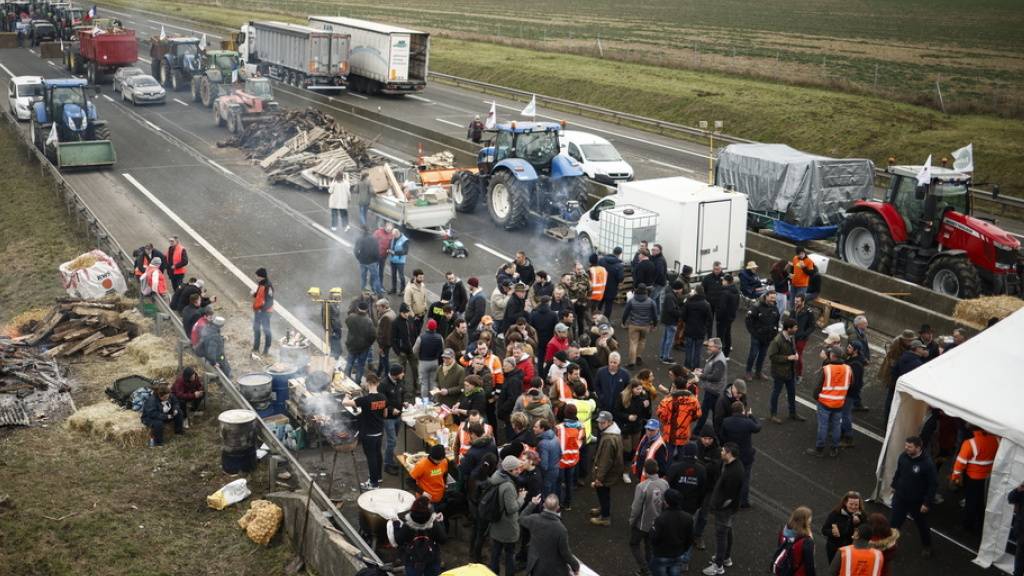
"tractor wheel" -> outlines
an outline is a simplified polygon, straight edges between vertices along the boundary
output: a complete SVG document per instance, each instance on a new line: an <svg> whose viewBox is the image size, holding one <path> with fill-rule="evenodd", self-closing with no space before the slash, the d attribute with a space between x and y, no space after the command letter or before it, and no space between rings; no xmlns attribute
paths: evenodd
<svg viewBox="0 0 1024 576"><path fill-rule="evenodd" d="M451 181L451 194L457 211L465 213L471 213L476 210L482 190L482 181L478 176L469 172L461 171L454 174Z"/></svg>
<svg viewBox="0 0 1024 576"><path fill-rule="evenodd" d="M208 108L212 107L214 98L214 87L207 77L203 77L200 86L200 96L203 105Z"/></svg>
<svg viewBox="0 0 1024 576"><path fill-rule="evenodd" d="M498 225L507 230L511 230L523 227L527 222L529 194L528 184L518 181L511 172L503 170L491 177L488 193L488 207L492 220Z"/></svg>
<svg viewBox="0 0 1024 576"><path fill-rule="evenodd" d="M577 262L587 262L591 254L595 253L593 242L587 233L581 233L576 239L574 246L574 253Z"/></svg>
<svg viewBox="0 0 1024 576"><path fill-rule="evenodd" d="M95 133L95 138L99 141L110 140L111 134L110 128L104 125L96 128Z"/></svg>
<svg viewBox="0 0 1024 576"><path fill-rule="evenodd" d="M931 262L928 268L925 286L941 294L963 299L976 298L980 292L980 279L976 268L965 255L940 255Z"/></svg>
<svg viewBox="0 0 1024 576"><path fill-rule="evenodd" d="M578 220L587 204L589 192L588 183L586 176L579 176L577 177L572 177L569 184L568 195L568 200L577 202L578 204L571 218L566 219L573 221Z"/></svg>
<svg viewBox="0 0 1024 576"><path fill-rule="evenodd" d="M890 274L894 247L894 242L885 221L876 214L868 212L860 212L849 215L841 224L838 237L837 248L840 258L858 267L873 270L883 274Z"/></svg>
<svg viewBox="0 0 1024 576"><path fill-rule="evenodd" d="M229 110L227 113L227 117L226 122L228 131L233 134L238 135L243 131L243 124L241 114L233 110Z"/></svg>
<svg viewBox="0 0 1024 576"><path fill-rule="evenodd" d="M178 92L182 90L184 83L184 81L181 70L173 70L171 76L171 87L174 92Z"/></svg>
<svg viewBox="0 0 1024 576"><path fill-rule="evenodd" d="M160 69L160 74L158 78L159 82L165 89L169 89L171 86L171 77L172 73L170 68L165 62L161 62Z"/></svg>
<svg viewBox="0 0 1024 576"><path fill-rule="evenodd" d="M219 107L214 107L214 113L216 121L217 126L221 127L225 126L226 122L220 112Z"/></svg>
<svg viewBox="0 0 1024 576"><path fill-rule="evenodd" d="M98 78L96 63L89 63L87 71L87 80L90 85L95 85L97 82L97 76Z"/></svg>
<svg viewBox="0 0 1024 576"><path fill-rule="evenodd" d="M191 79L191 88L192 100L197 103L201 101L200 88L200 81L196 78Z"/></svg>

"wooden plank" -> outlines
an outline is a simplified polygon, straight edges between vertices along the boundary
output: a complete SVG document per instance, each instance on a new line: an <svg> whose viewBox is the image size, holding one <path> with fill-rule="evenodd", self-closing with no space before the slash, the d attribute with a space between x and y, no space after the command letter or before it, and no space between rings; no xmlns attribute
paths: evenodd
<svg viewBox="0 0 1024 576"><path fill-rule="evenodd" d="M72 310L73 314L80 316L99 316L106 311L114 309L113 305L106 305L102 307L89 305L91 306L79 305L81 306L75 306Z"/></svg>
<svg viewBox="0 0 1024 576"><path fill-rule="evenodd" d="M97 332L96 328L87 326L63 334L60 340L66 341L70 341L85 337Z"/></svg>
<svg viewBox="0 0 1024 576"><path fill-rule="evenodd" d="M127 343L130 339L127 332L123 332L117 334L99 339L91 344L83 350L83 355L88 355L103 347Z"/></svg>
<svg viewBox="0 0 1024 576"><path fill-rule="evenodd" d="M64 316L58 307L54 307L51 312L35 331L33 332L31 336L24 341L28 345L33 346L37 344L59 324L63 320Z"/></svg>
<svg viewBox="0 0 1024 576"><path fill-rule="evenodd" d="M92 343L103 338L103 334L100 332L96 332L75 344L61 353L64 356L69 356L80 351Z"/></svg>

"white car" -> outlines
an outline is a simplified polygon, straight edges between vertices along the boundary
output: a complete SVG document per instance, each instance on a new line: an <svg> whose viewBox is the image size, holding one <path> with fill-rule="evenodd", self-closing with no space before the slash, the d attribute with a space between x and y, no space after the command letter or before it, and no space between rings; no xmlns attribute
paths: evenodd
<svg viewBox="0 0 1024 576"><path fill-rule="evenodd" d="M122 97L122 101L129 101L134 105L154 103L165 104L166 92L156 79L149 75L142 74L130 77L123 83L121 91Z"/></svg>
<svg viewBox="0 0 1024 576"><path fill-rule="evenodd" d="M122 86L127 79L134 76L143 75L144 71L138 67L131 66L127 67L122 67L117 69L114 74L112 84L112 88L114 92L120 91Z"/></svg>
<svg viewBox="0 0 1024 576"><path fill-rule="evenodd" d="M605 139L592 134L578 131L567 130L562 132L559 138L560 144L560 152L578 161L587 177L600 183L614 185L620 182L633 180L634 174L632 167L624 161L619 153L612 144Z"/></svg>
<svg viewBox="0 0 1024 576"><path fill-rule="evenodd" d="M34 102L41 100L43 96L42 80L41 76L14 76L9 83L9 107L12 114L19 120L27 121L31 119L32 109Z"/></svg>

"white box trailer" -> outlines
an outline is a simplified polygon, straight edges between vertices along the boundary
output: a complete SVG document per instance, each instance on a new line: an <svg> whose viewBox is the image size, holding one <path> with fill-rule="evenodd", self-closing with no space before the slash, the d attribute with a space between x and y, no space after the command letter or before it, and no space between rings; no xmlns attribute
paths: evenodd
<svg viewBox="0 0 1024 576"><path fill-rule="evenodd" d="M711 272L714 261L720 261L726 270L735 271L742 269L745 257L747 199L745 195L685 177L672 177L619 183L616 193L601 199L583 215L575 228L578 252L586 257L590 252L609 253L617 246L616 239L625 236L609 227L621 227L621 212L630 207L636 207L635 214L652 213L658 215L653 237L641 238L636 234L624 235L637 244L642 240L661 244L670 269L680 271L685 264L692 267L696 276ZM624 257L629 258L637 248L623 245Z"/></svg>
<svg viewBox="0 0 1024 576"><path fill-rule="evenodd" d="M428 71L429 47L429 33L353 18L322 16L308 16L309 26L350 35L349 74L349 86L353 90L370 94L402 94L420 91L425 87Z"/></svg>
<svg viewBox="0 0 1024 576"><path fill-rule="evenodd" d="M301 25L272 21L252 21L242 26L238 46L243 66L254 67L259 73L295 86L313 89L339 89L345 86L349 68L349 38L345 33L328 31Z"/></svg>

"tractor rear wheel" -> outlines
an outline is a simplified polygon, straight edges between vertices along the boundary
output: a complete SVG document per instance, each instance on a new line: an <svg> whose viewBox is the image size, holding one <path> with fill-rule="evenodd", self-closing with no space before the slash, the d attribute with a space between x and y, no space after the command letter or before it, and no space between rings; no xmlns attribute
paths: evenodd
<svg viewBox="0 0 1024 576"><path fill-rule="evenodd" d="M110 128L104 125L96 128L95 132L95 136L96 140L101 141L106 140L110 140L111 133Z"/></svg>
<svg viewBox="0 0 1024 576"><path fill-rule="evenodd" d="M176 92L180 91L182 89L184 81L181 70L173 70L171 76L171 86L173 91Z"/></svg>
<svg viewBox="0 0 1024 576"><path fill-rule="evenodd" d="M236 110L229 110L227 113L226 123L227 121L227 128L230 133L238 135L243 131L243 122L240 113Z"/></svg>
<svg viewBox="0 0 1024 576"><path fill-rule="evenodd" d="M451 181L451 195L457 211L465 213L471 213L475 211L478 204L483 187L481 179L478 176L466 171L461 171L454 174Z"/></svg>
<svg viewBox="0 0 1024 576"><path fill-rule="evenodd" d="M966 299L978 297L980 290L980 279L976 268L965 255L940 255L931 262L928 268L925 286L941 294Z"/></svg>
<svg viewBox="0 0 1024 576"><path fill-rule="evenodd" d="M488 192L488 206L491 218L498 225L507 230L513 230L525 226L527 222L529 195L528 184L518 180L511 172L504 170L492 175Z"/></svg>
<svg viewBox="0 0 1024 576"><path fill-rule="evenodd" d="M215 106L214 109L214 113L216 121L217 126L222 127L226 125L226 121L220 112L220 108Z"/></svg>
<svg viewBox="0 0 1024 576"><path fill-rule="evenodd" d="M858 267L873 270L883 274L890 274L894 249L894 242L885 221L877 214L869 212L859 212L850 215L841 223L837 245L837 250L840 258Z"/></svg>
<svg viewBox="0 0 1024 576"><path fill-rule="evenodd" d="M208 78L204 76L201 81L200 86L200 96L203 105L208 108L212 107L214 98L214 87Z"/></svg>
<svg viewBox="0 0 1024 576"><path fill-rule="evenodd" d="M97 84L97 76L98 78L97 67L93 61L88 64L87 75L88 84L93 85Z"/></svg>
<svg viewBox="0 0 1024 576"><path fill-rule="evenodd" d="M160 75L158 79L161 85L166 89L171 88L171 78L172 74L170 69L166 62L162 62L160 66Z"/></svg>
<svg viewBox="0 0 1024 576"><path fill-rule="evenodd" d="M576 239L574 246L574 253L577 262L587 262L591 254L595 253L593 242L587 233L581 233Z"/></svg>
<svg viewBox="0 0 1024 576"><path fill-rule="evenodd" d="M193 102L197 102L197 103L201 101L200 88L200 83L197 78L193 78L190 83L192 98Z"/></svg>

